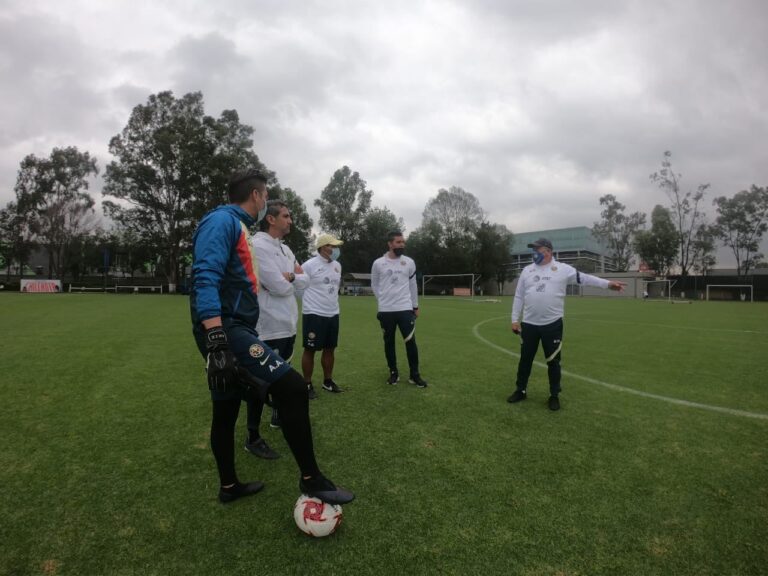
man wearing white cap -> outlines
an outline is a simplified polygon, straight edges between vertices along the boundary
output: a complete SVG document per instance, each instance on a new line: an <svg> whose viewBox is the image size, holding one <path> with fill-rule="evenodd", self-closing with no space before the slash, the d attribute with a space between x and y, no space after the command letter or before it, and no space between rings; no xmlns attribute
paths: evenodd
<svg viewBox="0 0 768 576"><path fill-rule="evenodd" d="M305 262L301 267L308 280L308 284L302 295L302 317L303 341L302 370L310 398L314 400L317 396L312 383L315 351L322 350L321 363L324 378L322 388L333 393L343 392L333 380L333 372L335 361L335 349L338 343L339 325L339 304L338 299L341 280L341 266L337 260L340 254L339 246L344 242L329 234L321 234L316 241L317 255Z"/></svg>

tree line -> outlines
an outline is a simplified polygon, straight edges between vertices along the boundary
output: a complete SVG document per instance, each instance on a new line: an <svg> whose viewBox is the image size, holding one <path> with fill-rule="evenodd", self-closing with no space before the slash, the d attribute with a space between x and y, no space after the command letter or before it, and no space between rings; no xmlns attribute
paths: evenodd
<svg viewBox="0 0 768 576"><path fill-rule="evenodd" d="M650 180L664 192L669 201L669 206L656 205L652 211L650 228L646 229L646 215L639 212L625 214L626 207L611 194L600 197L601 220L593 224L593 235L608 247L617 271L627 271L634 263L635 256L658 276L667 276L672 270L684 276L694 273L705 274L716 264L715 251L718 242L732 251L736 262L738 275L743 276L756 267L765 265L760 248L761 241L768 228L768 187L751 186L749 190L740 191L730 198L722 196L713 199L716 215L713 222L709 223L703 210L703 202L710 184L699 184L695 190L685 190L681 182L682 176L673 169L671 152L664 153L660 171L650 174Z"/></svg>
<svg viewBox="0 0 768 576"><path fill-rule="evenodd" d="M165 276L170 284L178 284L191 260L191 240L197 221L211 208L226 202L227 181L232 172L246 166L259 168L267 174L270 197L284 200L292 212L293 228L286 241L300 260L310 257L313 221L300 194L280 184L278 177L254 153L253 129L241 122L236 110L224 110L217 119L205 113L202 93L196 91L178 98L168 91L149 96L146 103L135 106L124 129L109 141L109 151L114 159L104 168L102 209L111 222L107 228L98 217L89 190L100 170L94 157L73 147L54 148L47 158L30 154L22 160L14 190L16 198L0 211L0 264L10 274L13 263L20 276L36 248L46 252L48 277L68 276L76 280L90 269L120 268L129 277L139 272ZM487 223L475 197L456 187L441 191L428 203L422 228L411 234L412 249L423 255L420 263L437 272L454 270L496 273L507 260L511 235L503 226ZM358 173L345 166L335 172L315 203L320 213L320 227L345 241L344 264L347 271L369 272L371 262L386 250L386 234L393 230L405 231L404 221L389 209L372 206L373 193Z"/></svg>
<svg viewBox="0 0 768 576"><path fill-rule="evenodd" d="M49 277L69 276L75 280L93 269L119 268L129 277L138 272L165 276L170 284L178 284L191 260L191 240L197 221L211 208L225 202L229 174L245 166L257 167L268 174L270 197L283 199L292 211L293 229L285 240L300 260L309 258L313 221L300 194L280 184L278 177L254 153L253 128L240 122L237 110L224 110L217 119L205 113L202 93L193 91L178 98L168 91L153 95L132 110L126 126L108 142L113 159L103 171L103 208L111 223L107 228L96 214L94 198L88 192L100 171L95 157L74 147L54 148L48 157L26 156L21 162L15 187L15 198L0 210L0 264L10 275L12 262L20 275L34 250L45 250ZM608 248L618 270L626 271L637 256L660 276L677 267L684 276L692 271L704 272L715 264L713 253L718 240L733 250L741 275L760 264L763 257L758 248L768 221L768 191L756 186L729 197L714 198L718 218L707 224L701 205L709 185L700 185L695 192L682 190L681 176L673 171L670 152L666 152L660 169L650 179L666 193L671 206L655 206L648 230L644 213L625 214L625 206L612 195L600 197L601 220L594 223L593 234ZM501 285L510 278L509 264L513 235L504 225L491 222L474 194L453 185L427 201L420 226L408 234L408 253L418 261L420 270L430 274L476 273ZM386 234L394 229L406 233L403 219L386 207L372 206L373 194L360 174L345 166L336 170L314 204L319 210L319 227L345 241L343 261L346 272L368 272L372 261L386 251Z"/></svg>
<svg viewBox="0 0 768 576"><path fill-rule="evenodd" d="M486 279L499 278L507 279L507 268L513 235L504 225L489 222L476 197L460 187L453 186L448 189L440 189L435 197L428 201L422 215L422 224L407 236L407 253L417 261L420 270L432 274L476 273ZM345 270L368 272L374 259L386 252L386 233L396 230L405 233L404 222L387 208L371 208L372 193L357 173L344 166L333 175L329 184L314 203L320 210L320 225L322 229L332 233L345 242L343 249Z"/></svg>

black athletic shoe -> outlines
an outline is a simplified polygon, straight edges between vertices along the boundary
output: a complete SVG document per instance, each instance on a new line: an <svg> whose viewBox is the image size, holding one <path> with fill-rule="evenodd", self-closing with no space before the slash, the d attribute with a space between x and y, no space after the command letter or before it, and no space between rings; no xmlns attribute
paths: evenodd
<svg viewBox="0 0 768 576"><path fill-rule="evenodd" d="M242 497L249 496L257 493L264 488L264 483L257 481L246 483L238 483L229 488L220 488L218 496L219 501L225 504L230 503Z"/></svg>
<svg viewBox="0 0 768 576"><path fill-rule="evenodd" d="M429 385L428 384L425 380L422 379L420 375L414 375L409 378L409 383L414 384L419 388L425 388Z"/></svg>
<svg viewBox="0 0 768 576"><path fill-rule="evenodd" d="M548 406L550 410L555 411L559 410L560 408L560 402L558 396L550 396L548 402Z"/></svg>
<svg viewBox="0 0 768 576"><path fill-rule="evenodd" d="M397 384L399 381L399 375L397 371L391 371L387 381L388 384L393 385Z"/></svg>
<svg viewBox="0 0 768 576"><path fill-rule="evenodd" d="M299 488L302 493L319 499L324 502L331 504L345 504L351 502L355 497L353 493L347 490L335 486L334 483L322 475L307 479L300 479Z"/></svg>
<svg viewBox="0 0 768 576"><path fill-rule="evenodd" d="M308 394L309 399L312 400L317 398L317 394L312 384L310 382L307 386Z"/></svg>
<svg viewBox="0 0 768 576"><path fill-rule="evenodd" d="M277 409L273 407L272 412L270 423L270 427L276 429L281 428L282 424L279 413Z"/></svg>
<svg viewBox="0 0 768 576"><path fill-rule="evenodd" d="M278 458L281 456L271 448L263 438L258 438L253 442L249 442L247 438L244 446L245 450L256 456L264 459L273 460Z"/></svg>
<svg viewBox="0 0 768 576"><path fill-rule="evenodd" d="M328 380L325 380L322 386L324 390L334 393L340 393L344 391L331 379Z"/></svg>
<svg viewBox="0 0 768 576"><path fill-rule="evenodd" d="M512 403L516 403L527 399L527 394L525 390L517 390L507 398L507 402Z"/></svg>

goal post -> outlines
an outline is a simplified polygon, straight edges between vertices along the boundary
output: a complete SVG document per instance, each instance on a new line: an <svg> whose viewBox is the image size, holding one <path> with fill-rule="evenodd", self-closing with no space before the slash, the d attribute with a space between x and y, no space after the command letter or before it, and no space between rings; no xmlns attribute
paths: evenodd
<svg viewBox="0 0 768 576"><path fill-rule="evenodd" d="M744 284L707 284L705 289L706 293L706 300L737 301L747 301L747 291L748 293L748 301L753 303L753 286Z"/></svg>
<svg viewBox="0 0 768 576"><path fill-rule="evenodd" d="M477 283L480 279L482 275L469 273L470 274L423 274L422 279L421 296L425 298L452 296L474 299Z"/></svg>
<svg viewBox="0 0 768 576"><path fill-rule="evenodd" d="M672 287L676 281L668 280L644 280L642 283L642 296L644 300L657 301L661 301L672 302Z"/></svg>

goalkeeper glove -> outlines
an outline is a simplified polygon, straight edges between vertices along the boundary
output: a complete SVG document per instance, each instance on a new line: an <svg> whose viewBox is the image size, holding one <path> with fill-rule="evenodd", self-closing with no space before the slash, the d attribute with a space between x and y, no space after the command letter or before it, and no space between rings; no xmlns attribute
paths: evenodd
<svg viewBox="0 0 768 576"><path fill-rule="evenodd" d="M235 389L238 385L237 361L229 348L227 337L222 327L218 326L206 331L206 347L208 351L206 365L207 377L209 389L213 391L226 392Z"/></svg>

